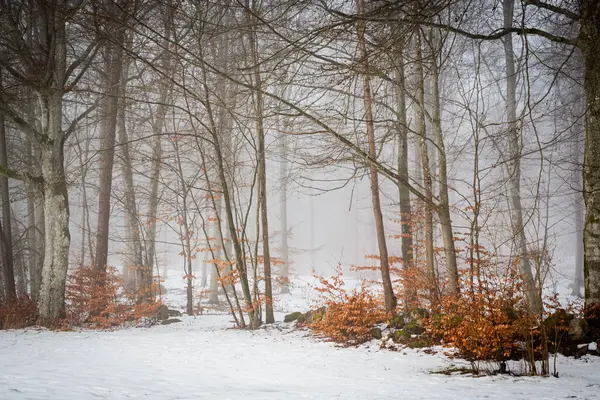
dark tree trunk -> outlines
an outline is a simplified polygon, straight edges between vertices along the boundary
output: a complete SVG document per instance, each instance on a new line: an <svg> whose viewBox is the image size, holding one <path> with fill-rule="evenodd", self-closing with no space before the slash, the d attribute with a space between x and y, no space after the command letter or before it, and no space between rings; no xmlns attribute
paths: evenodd
<svg viewBox="0 0 600 400"><path fill-rule="evenodd" d="M12 233L11 224L11 213L9 187L8 177L4 175L0 175L0 192L2 208L2 227L0 240L2 240L2 258L5 293L6 297L10 300L16 297L13 255ZM5 122L4 114L0 111L0 166L8 168L8 164ZM2 85L2 77L0 74L0 85Z"/></svg>
<svg viewBox="0 0 600 400"><path fill-rule="evenodd" d="M585 306L600 304L600 144L600 2L593 0L582 0L581 5L580 32L580 47L584 59L585 67L584 87L586 94L586 143L585 147L583 180L584 184L584 199L586 207L586 213L584 231L584 250Z"/></svg>

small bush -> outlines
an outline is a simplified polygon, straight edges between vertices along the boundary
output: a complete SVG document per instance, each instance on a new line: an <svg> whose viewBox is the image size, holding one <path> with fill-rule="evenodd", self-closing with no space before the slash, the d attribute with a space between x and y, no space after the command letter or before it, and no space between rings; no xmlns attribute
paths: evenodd
<svg viewBox="0 0 600 400"><path fill-rule="evenodd" d="M139 303L140 293L126 291L123 282L118 276L115 268L109 266L106 270L85 266L81 266L69 278L66 291L67 307L67 319L74 325L98 329L104 329L122 325L127 322L132 322L154 317L160 304L152 300Z"/></svg>
<svg viewBox="0 0 600 400"><path fill-rule="evenodd" d="M526 336L536 325L535 319L528 313L519 276L516 270L511 268L501 276L491 274L480 278L472 289L465 291L458 295L450 295L440 298L440 312L428 319L427 325L434 337L442 339L445 345L456 347L460 356L470 361L501 361L511 358L519 349L518 343L523 341Z"/></svg>
<svg viewBox="0 0 600 400"><path fill-rule="evenodd" d="M16 299L4 303L0 303L0 325L5 329L18 329L30 326L35 325L37 317L37 311L35 302L26 295L24 295Z"/></svg>
<svg viewBox="0 0 600 400"><path fill-rule="evenodd" d="M321 293L321 297L327 310L322 318L307 325L315 332L325 336L335 342L350 345L357 345L373 339L372 329L375 324L386 320L387 316L380 300L364 285L350 292L345 291L341 270L338 266L336 275L329 280L320 277L321 286L315 289Z"/></svg>

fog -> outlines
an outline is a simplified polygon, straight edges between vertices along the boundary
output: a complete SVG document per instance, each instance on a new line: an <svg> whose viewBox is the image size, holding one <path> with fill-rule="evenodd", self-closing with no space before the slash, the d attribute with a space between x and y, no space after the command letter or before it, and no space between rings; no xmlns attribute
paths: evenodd
<svg viewBox="0 0 600 400"><path fill-rule="evenodd" d="M440 285L440 292L459 292L459 281L483 264L518 265L528 284L553 289L571 284L576 295L581 293L583 268L583 154L585 147L585 89L583 81L585 55L573 46L577 25L564 23L570 13L555 13L552 9L455 2L436 6L393 2L228 2L142 1L138 3L103 1L63 5L72 12L55 11L63 23L58 30L44 24L44 9L32 4L10 9L1 20L7 27L0 32L2 90L0 99L5 146L3 224L9 228L11 256L5 251L3 279L36 297L44 280L64 277L83 266L115 267L131 287L152 283L154 277L180 274L189 297L208 292L217 297L217 279L233 271L246 302L256 301L272 297L271 279L334 274L338 265L350 276L381 280L390 308L390 263L394 273L414 267ZM356 266L373 266L374 271L362 271ZM65 300L60 295L49 304Z"/></svg>

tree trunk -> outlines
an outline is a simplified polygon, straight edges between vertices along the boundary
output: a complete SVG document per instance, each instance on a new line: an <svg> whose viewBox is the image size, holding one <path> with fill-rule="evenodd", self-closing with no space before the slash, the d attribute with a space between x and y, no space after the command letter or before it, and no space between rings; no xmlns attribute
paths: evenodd
<svg viewBox="0 0 600 400"><path fill-rule="evenodd" d="M528 253L520 194L521 160L521 136L517 125L516 104L516 87L517 81L511 32L504 38L504 48L506 65L507 83L506 105L508 124L509 160L508 164L509 182L509 200L511 219L511 224L514 243L519 259L520 272L524 280L526 294L531 311L537 314L541 311L541 297L533 277L530 258ZM512 27L514 4L514 0L503 0L504 24L505 29Z"/></svg>
<svg viewBox="0 0 600 400"><path fill-rule="evenodd" d="M234 249L236 265L245 302L246 308L250 321L250 328L255 329L260 325L260 320L252 300L252 296L247 275L247 267L244 254L235 224L235 218L233 206L233 201L230 194L228 182L225 169L224 161L219 138L216 132L212 131L213 135L214 147L220 184L222 192L227 223Z"/></svg>
<svg viewBox="0 0 600 400"><path fill-rule="evenodd" d="M129 76L129 69L131 60L128 56L123 62L122 71L122 75L120 81L120 105L118 109L117 121L121 154L122 159L120 164L125 185L124 193L125 213L126 218L127 238L130 253L124 268L126 279L126 283L129 288L135 288L139 296L138 301L150 300L154 296L148 288L144 288L143 284L142 271L144 267L142 243L140 233L140 224L136 199L135 189L132 164L129 146L129 136L127 130L127 109L128 103L126 99L127 87L127 83ZM131 35L128 36L126 45L129 50L132 46L132 40Z"/></svg>
<svg viewBox="0 0 600 400"><path fill-rule="evenodd" d="M42 280L42 276L45 254L45 219L44 196L38 194L35 199L34 203L35 217L35 227L34 231L35 239L35 257L36 271L35 271L37 279L34 298L37 300L39 296L39 292L41 288Z"/></svg>
<svg viewBox="0 0 600 400"><path fill-rule="evenodd" d="M14 273L13 251L11 223L10 190L7 176L0 175L0 187L2 210L2 236L0 240L2 240L2 260L4 277L5 293L8 300L16 298L15 278ZM5 122L4 113L0 112L0 165L8 169L8 164ZM0 69L0 85L2 85L2 78Z"/></svg>
<svg viewBox="0 0 600 400"><path fill-rule="evenodd" d="M218 265L216 262L211 265L211 275L209 291L209 304L219 304L218 293L219 286L218 281L219 274ZM208 243L209 248L216 244L217 248L214 252L215 259L220 259L224 250L222 244L221 231L218 224L215 222L213 229L213 236L215 240L214 244ZM216 218L221 218L222 212L222 200L220 194L214 201L216 209L214 210Z"/></svg>
<svg viewBox="0 0 600 400"><path fill-rule="evenodd" d="M416 76L417 83L416 88L417 93L416 120L416 131L419 136L419 147L425 195L425 217L424 225L425 229L424 236L426 266L431 282L431 300L433 304L438 304L438 294L437 275L435 266L434 251L433 229L432 190L432 179L430 169L427 134L425 120L425 104L424 81L423 63L421 43L421 33L417 31L416 35L417 39L415 44Z"/></svg>
<svg viewBox="0 0 600 400"><path fill-rule="evenodd" d="M585 61L585 69L584 86L586 94L586 133L583 180L584 186L584 198L586 209L586 214L584 232L584 250L585 306L590 306L600 304L600 145L600 6L600 2L593 0L582 0L581 5L580 34L580 47Z"/></svg>
<svg viewBox="0 0 600 400"><path fill-rule="evenodd" d="M36 238L35 205L34 199L36 195L33 183L29 182L26 182L27 198L27 238L28 248L27 255L28 259L29 281L29 291L31 298L35 301L37 298L37 293L39 289L39 269L37 263L39 256L36 254L37 246ZM32 162L31 151L32 153L31 143L28 137L26 141L27 162L28 168L31 168Z"/></svg>
<svg viewBox="0 0 600 400"><path fill-rule="evenodd" d="M400 46L397 52L397 61L395 75L395 88L398 140L398 175L402 178L398 183L401 223L401 250L404 270L406 270L413 265L412 211L409 187L404 182L409 182L408 157L408 128L406 104L406 89L403 50ZM404 286L404 307L408 308L410 303L415 297L414 291L410 288Z"/></svg>
<svg viewBox="0 0 600 400"><path fill-rule="evenodd" d="M18 243L19 247L12 253L17 255L13 259L15 282L17 296L27 295L28 291L27 289L29 284L28 273L28 268L25 255L26 244L23 245L24 241L18 239L24 238L24 236L20 230L20 224L16 224L13 228L13 238L19 241L13 240L13 246ZM12 220L17 221L17 217L13 210L12 215Z"/></svg>
<svg viewBox="0 0 600 400"><path fill-rule="evenodd" d="M575 268L572 285L572 295L581 298L583 297L582 288L584 288L584 236L585 210L585 205L583 197L583 176L582 171L578 168L574 168L572 174L573 187L575 191L572 196L574 225L576 246L575 247ZM582 150L580 138L584 140L585 128L584 124L580 124L572 117L571 125L572 129L576 129L575 139L571 146L572 162L576 165L583 165L582 160ZM584 102L577 101L581 105L578 111L584 113ZM583 131L580 127L584 128Z"/></svg>
<svg viewBox="0 0 600 400"><path fill-rule="evenodd" d="M358 40L359 52L363 69L362 73L364 94L365 120L367 130L368 146L368 156L372 160L369 164L372 204L376 227L381 270L383 285L386 311L390 313L394 313L397 304L397 300L394 293L389 270L389 262L383 217L381 208L378 175L377 167L374 162L377 156L372 108L372 99L370 83L368 53L367 52L365 40L365 23L359 20L358 27ZM357 14L361 15L363 11L363 0L357 0Z"/></svg>
<svg viewBox="0 0 600 400"><path fill-rule="evenodd" d="M450 212L446 156L441 124L441 111L439 85L439 69L437 58L436 49L432 49L432 88L433 105L432 122L435 142L437 150L439 178L439 203L437 210L442 230L442 234L446 259L446 269L448 276L448 292L453 294L459 292L459 280L452 224Z"/></svg>
<svg viewBox="0 0 600 400"><path fill-rule="evenodd" d="M252 59L253 69L253 82L255 89L253 98L254 100L254 109L256 121L257 147L258 188L260 216L262 235L263 263L264 269L265 293L266 323L274 323L273 301L271 267L268 219L267 194L267 179L265 149L264 112L264 107L262 89L262 80L260 70L260 65L258 55L258 43L256 35L256 31L258 24L257 16L260 11L258 8L258 2L252 1L251 9L252 13L248 15L252 26L249 35L249 42ZM249 2L247 2L248 8L250 11Z"/></svg>
<svg viewBox="0 0 600 400"><path fill-rule="evenodd" d="M287 162L286 158L287 148L287 138L285 133L280 133L278 143L279 141L279 151L280 155L279 170L279 176L280 190L279 195L280 217L281 245L281 249L282 261L283 263L280 275L282 279L281 288L281 293L286 294L290 293L289 284L289 257L288 234L287 207ZM287 117L283 125L283 130L287 132L288 128Z"/></svg>
<svg viewBox="0 0 600 400"><path fill-rule="evenodd" d="M184 271L186 282L186 313L189 315L194 315L193 304L193 258L191 240L192 231L191 233L188 217L188 197L190 193L190 187L186 182L184 171L180 155L180 149L177 141L173 141L173 145L177 171L179 182L179 189L176 197L181 197L181 203L177 200L176 210L178 215L181 219L181 224L179 224L179 235L182 247L184 259Z"/></svg>
<svg viewBox="0 0 600 400"><path fill-rule="evenodd" d="M274 323L273 297L272 284L270 250L268 220L267 193L267 179L265 149L265 134L263 124L263 100L261 90L262 85L258 61L255 39L251 40L255 56L254 84L258 89L255 93L256 130L257 134L258 150L258 166L259 198L260 216L262 232L262 239L263 259L265 286L265 302L266 314L265 319L266 323ZM254 32L252 36L254 39Z"/></svg>
<svg viewBox="0 0 600 400"><path fill-rule="evenodd" d="M99 269L105 269L107 265L111 200L112 176L113 172L117 118L123 60L124 28L119 28L115 39L116 43L109 42L107 51L108 55L105 72L106 76L106 96L103 100L100 114L101 122L101 144L98 163L100 167L99 180L98 219L97 227L96 246L95 267Z"/></svg>
<svg viewBox="0 0 600 400"><path fill-rule="evenodd" d="M163 72L159 84L159 99L152 128L152 132L155 138L153 145L153 163L151 177L151 190L148 214L148 222L149 228L145 239L148 241L146 255L145 266L146 271L141 278L145 285L152 285L152 272L154 267L156 255L156 237L157 227L156 222L157 218L158 202L159 182L162 165L162 136L165 119L168 109L166 105L171 95L173 84L174 67L173 64L173 54L170 50L173 25L173 17L174 10L170 0L165 6L164 29L164 38L162 41L161 48L165 49L160 62L160 68Z"/></svg>
<svg viewBox="0 0 600 400"><path fill-rule="evenodd" d="M62 126L64 82L66 74L66 22L63 15L53 8L47 19L52 21L52 27L48 34L52 43L52 50L49 61L52 79L49 87L39 92L41 130L43 134L36 136L40 150L44 200L44 227L45 231L44 260L42 271L42 280L37 304L39 321L43 325L50 324L65 317L65 285L69 262L69 251L70 243L69 220L70 215L66 179L64 169L64 143L66 139Z"/></svg>
<svg viewBox="0 0 600 400"><path fill-rule="evenodd" d="M52 323L56 320L65 317L65 305L64 300L70 241L69 224L69 207L67 187L64 170L64 135L61 129L62 123L62 91L54 90L52 94L41 101L45 106L42 121L48 121L48 126L44 127L50 140L40 143L44 198L45 232L45 253L42 271L42 281L38 301L38 313L42 325Z"/></svg>

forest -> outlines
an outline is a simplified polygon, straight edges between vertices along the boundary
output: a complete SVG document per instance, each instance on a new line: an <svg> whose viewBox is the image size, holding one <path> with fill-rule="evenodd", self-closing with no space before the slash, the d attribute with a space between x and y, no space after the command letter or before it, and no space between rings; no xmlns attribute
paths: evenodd
<svg viewBox="0 0 600 400"><path fill-rule="evenodd" d="M26 364L6 338L24 346L62 346L53 334L85 333L93 341L119 337L121 342L153 348L153 340L192 342L195 334L217 343L258 340L253 336L288 332L292 344L333 342L331 349L352 348L359 353L343 353L363 364L362 351L444 355L444 373L553 375L570 368L590 373L570 376L597 387L600 321L600 1L587 0L0 0L0 347L8 356L0 372ZM10 398L68 398L62 393L26 393L10 379L0 381ZM248 398L281 398L285 392L264 394L262 386ZM341 391L343 398L376 398L370 394ZM50 335L29 344L31 328ZM92 393L102 398L128 398L125 393ZM313 398L336 397L321 387ZM213 330L234 326L235 333L225 332L217 337ZM575 391L574 382L550 390ZM94 398L85 388L72 398ZM77 354L63 363L77 366ZM591 365L571 364L582 357ZM430 398L417 390L412 398ZM275 376L282 367L270 365Z"/></svg>

